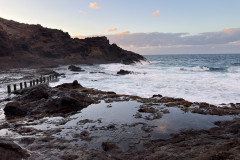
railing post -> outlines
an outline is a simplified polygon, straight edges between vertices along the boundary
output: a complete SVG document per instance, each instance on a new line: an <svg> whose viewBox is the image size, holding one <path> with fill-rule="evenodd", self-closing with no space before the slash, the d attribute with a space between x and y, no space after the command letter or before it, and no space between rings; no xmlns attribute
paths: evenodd
<svg viewBox="0 0 240 160"><path fill-rule="evenodd" d="M7 86L8 94L12 93L11 92L11 86L9 85Z"/></svg>
<svg viewBox="0 0 240 160"><path fill-rule="evenodd" d="M58 78L58 76L54 75L49 75L51 76L43 77L42 76L38 79L34 79L36 80L29 81L30 87L43 83L48 82L50 81ZM20 87L19 89L21 90L28 87L27 84L27 82L21 82L19 83ZM7 89L8 94L10 94L12 92L11 87L11 85L9 85L8 84ZM13 91L17 91L17 84L14 84L13 87Z"/></svg>
<svg viewBox="0 0 240 160"><path fill-rule="evenodd" d="M23 86L21 82L20 85L20 89L23 89Z"/></svg>

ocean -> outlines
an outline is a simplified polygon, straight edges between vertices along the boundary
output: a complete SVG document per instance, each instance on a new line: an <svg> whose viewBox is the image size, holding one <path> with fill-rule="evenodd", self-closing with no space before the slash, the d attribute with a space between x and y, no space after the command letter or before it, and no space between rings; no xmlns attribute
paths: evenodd
<svg viewBox="0 0 240 160"><path fill-rule="evenodd" d="M93 88L105 91L113 91L119 94L126 94L144 97L151 97L155 94L160 94L164 96L180 98L193 102L205 102L216 105L224 103L240 103L240 54L204 54L200 55L149 55L145 56L150 63L144 62L133 65L115 64L87 65L76 65L82 68L86 72L74 72L67 70L68 66L62 66L53 69L60 73L64 73L66 77L61 77L58 82L51 82L49 86L55 86L60 84L73 82L73 80L77 80L83 87ZM0 98L6 97L6 84L13 83L19 81L19 79L23 80L27 79L28 75L33 75L34 71L26 69L19 72L12 71L7 73L3 72L0 73ZM124 75L117 75L117 72L121 69L130 71L134 74Z"/></svg>
<svg viewBox="0 0 240 160"><path fill-rule="evenodd" d="M14 121L8 121L5 116L3 108L10 101L1 101L3 99L8 97L6 90L8 84L14 84L39 78L39 76L35 69L30 69L25 68L5 71L0 70L0 137L13 139L16 143L29 150L39 147L39 143L45 138L49 143L41 143L41 147L32 155L42 155L48 158L52 156L55 158L59 156L59 141L66 146L61 153L71 153L76 147L85 151L92 152L91 148L101 153L105 142L116 144L118 150L109 150L113 153L124 154L143 150L145 151L159 145L159 142L168 145L182 137L187 140L196 138L196 135L200 135L200 141L210 141L217 145L226 143L220 138L212 140L208 135L218 135L221 128L221 135L231 134L229 141L234 142L237 134L230 133L234 128L238 123L239 115L231 115L235 110L229 111L219 108L226 105L219 105L218 109L204 113L217 115L209 115L194 113L194 111L204 111L204 109L197 109L199 106L194 105L180 109L181 105L170 107L166 104L144 101L140 102L133 99L124 101L117 101L120 99L111 99L109 95L99 101L79 110L78 112L64 113L62 108L61 116L54 114L50 115L41 113ZM236 55L162 55L146 56L149 62L144 62L133 65L113 64L89 65L76 65L82 68L85 72L73 72L68 69L68 66L61 66L51 69L64 74L48 84L53 87L63 83L71 83L76 79L83 87L93 88L106 91L113 91L119 94L126 94L144 97L151 97L155 94L172 97L181 98L194 102L205 102L217 105L223 103L240 103L240 54ZM23 103L29 103L32 109L38 102L37 108L41 106L45 113L46 107L55 108L60 103L60 108L66 107L64 97L69 94L64 91L60 94L57 90L59 97L49 93L48 99L42 99L38 101L22 102L24 106L28 106ZM120 69L132 71L132 74L124 75L116 75ZM216 125L215 121L229 121L228 124L222 123L220 128ZM50 152L46 152L46 148L50 145L57 146L52 148ZM199 142L191 141L192 145L199 146ZM47 115L39 119L36 117L40 115ZM171 136L178 132L180 136ZM188 144L184 140L180 144ZM27 143L33 139L32 144ZM208 130L208 132L204 132L201 130ZM215 127L215 129L209 130L208 129ZM72 108L77 106L71 105Z"/></svg>

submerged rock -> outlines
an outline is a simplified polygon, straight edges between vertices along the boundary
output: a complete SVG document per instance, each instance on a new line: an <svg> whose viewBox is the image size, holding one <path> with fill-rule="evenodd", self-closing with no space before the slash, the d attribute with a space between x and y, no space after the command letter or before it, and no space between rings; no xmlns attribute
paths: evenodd
<svg viewBox="0 0 240 160"><path fill-rule="evenodd" d="M122 70L122 69L116 73L119 75L123 75L132 74L133 72L132 71Z"/></svg>
<svg viewBox="0 0 240 160"><path fill-rule="evenodd" d="M111 142L102 142L102 149L105 151L110 151L115 149L119 149L119 147L115 144Z"/></svg>
<svg viewBox="0 0 240 160"><path fill-rule="evenodd" d="M85 70L83 70L79 67L72 65L71 65L67 68L71 71L78 72L83 72Z"/></svg>

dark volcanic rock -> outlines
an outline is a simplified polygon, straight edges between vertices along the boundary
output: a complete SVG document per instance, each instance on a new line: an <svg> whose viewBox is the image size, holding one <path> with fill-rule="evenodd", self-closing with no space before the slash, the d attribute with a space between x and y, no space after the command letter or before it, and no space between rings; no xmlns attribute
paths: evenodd
<svg viewBox="0 0 240 160"><path fill-rule="evenodd" d="M83 70L79 67L72 65L71 65L67 68L71 71L78 72L83 72L85 70Z"/></svg>
<svg viewBox="0 0 240 160"><path fill-rule="evenodd" d="M25 116L27 112L22 108L19 102L11 102L7 104L4 109L5 114L9 116Z"/></svg>
<svg viewBox="0 0 240 160"><path fill-rule="evenodd" d="M132 71L122 70L122 69L116 73L119 75L123 75L132 74L133 72Z"/></svg>
<svg viewBox="0 0 240 160"><path fill-rule="evenodd" d="M83 88L78 82L77 80L74 80L73 83L65 83L55 87L58 88L62 90L68 90L72 89Z"/></svg>
<svg viewBox="0 0 240 160"><path fill-rule="evenodd" d="M4 68L31 67L46 67L59 65L76 64L88 64L111 63L119 63L130 64L141 61L141 60L145 61L146 59L142 56L132 52L124 50L119 47L115 44L109 44L109 40L105 37L97 37L82 39L75 38L71 38L69 34L62 31L61 30L45 28L40 25L30 25L7 20L0 18L0 65L1 69Z"/></svg>
<svg viewBox="0 0 240 160"><path fill-rule="evenodd" d="M31 155L26 159L114 159L153 160L162 159L166 160L187 159L201 159L205 160L232 159L239 159L240 148L239 144L240 140L240 118L239 120L240 111L239 104L235 104L230 107L219 107L204 103L192 103L180 98L163 97L160 95L154 95L155 98L144 98L128 95L119 95L113 92L106 92L84 87L79 84L77 80L72 83L63 84L53 88L43 85L37 86L27 89L20 96L15 98L15 102L8 103L5 109L6 118L25 117L21 119L8 119L7 123L0 126L0 128L6 128L23 136L22 138L17 137L13 140L28 150ZM190 129L172 133L167 139L159 135L154 134L155 129L165 131L165 126L160 125L160 129L156 123L150 123L150 120L158 119L171 111L167 106L179 108L186 112L195 112L197 108L200 114L227 115L237 115L230 121L221 121L215 122L216 127L206 130L196 130ZM92 103L103 103L107 110L112 110L117 102L124 102L119 104L124 105L127 103L135 107L136 115L128 115L137 118L134 123L126 124L124 118L118 123L114 123L104 120L104 116L86 119L79 118L75 119L71 115ZM0 159L2 159L2 152L7 155L5 144L0 142ZM17 149L11 150L11 154L14 159L19 159L15 154L21 153L21 149L17 147ZM61 116L65 118L54 120L49 120L43 116ZM43 126L48 125L46 129L38 129L32 126L39 125ZM111 116L119 113L113 112ZM15 148L8 144L9 148ZM72 121L77 124L72 125ZM166 131L166 136L170 133ZM6 112L7 108L11 110ZM135 104L138 103L138 108ZM191 126L186 126L187 129Z"/></svg>
<svg viewBox="0 0 240 160"><path fill-rule="evenodd" d="M75 89L82 89L83 87L76 81L72 82L74 83L65 84L58 86L55 88L51 88L44 84L39 85L35 87L29 89L23 92L21 98L17 101L8 103L4 109L5 114L7 118L12 118L29 116L33 115L38 116L52 115L61 113L65 114L83 109L94 102L94 100L90 98L87 94L79 92Z"/></svg>
<svg viewBox="0 0 240 160"><path fill-rule="evenodd" d="M164 97L160 94L156 94L158 95L153 95L152 98L160 98Z"/></svg>
<svg viewBox="0 0 240 160"><path fill-rule="evenodd" d="M39 85L39 86L32 88L31 88L24 93L26 94L23 94L23 99L27 100L28 101L34 101L42 99L48 99L49 95L48 90L48 86L46 85Z"/></svg>
<svg viewBox="0 0 240 160"><path fill-rule="evenodd" d="M30 155L27 153L28 152L24 150L19 146L13 142L9 140L4 139L0 139L0 159L3 160L21 160L26 158Z"/></svg>
<svg viewBox="0 0 240 160"><path fill-rule="evenodd" d="M102 142L102 147L104 151L109 151L114 149L118 149L119 148L116 144L109 142Z"/></svg>

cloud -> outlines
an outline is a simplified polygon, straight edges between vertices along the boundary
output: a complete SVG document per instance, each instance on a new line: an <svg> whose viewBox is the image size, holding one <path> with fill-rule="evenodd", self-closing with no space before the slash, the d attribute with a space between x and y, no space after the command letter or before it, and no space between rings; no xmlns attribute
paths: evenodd
<svg viewBox="0 0 240 160"><path fill-rule="evenodd" d="M233 45L239 45L240 47L240 41L233 41L235 42L231 42L228 44Z"/></svg>
<svg viewBox="0 0 240 160"><path fill-rule="evenodd" d="M114 27L107 30L110 32L113 32L118 30L116 29L118 28Z"/></svg>
<svg viewBox="0 0 240 160"><path fill-rule="evenodd" d="M97 9L100 8L100 5L95 2L89 4L89 8Z"/></svg>
<svg viewBox="0 0 240 160"><path fill-rule="evenodd" d="M157 11L156 11L152 13L152 17L159 17L160 16L159 11L158 9Z"/></svg>
<svg viewBox="0 0 240 160"><path fill-rule="evenodd" d="M142 53L142 54L151 52L152 53L157 53L161 52L168 53L222 53L235 53L240 51L240 28L228 28L218 32L207 32L195 35L191 35L187 33L163 33L159 32L147 33L134 33L130 34L129 32L123 33L125 32L119 32L123 34L109 35L107 36L110 40L111 43L115 43L126 49L127 49Z"/></svg>
<svg viewBox="0 0 240 160"><path fill-rule="evenodd" d="M121 31L123 32L118 32L117 35L126 35L130 33L129 31Z"/></svg>

